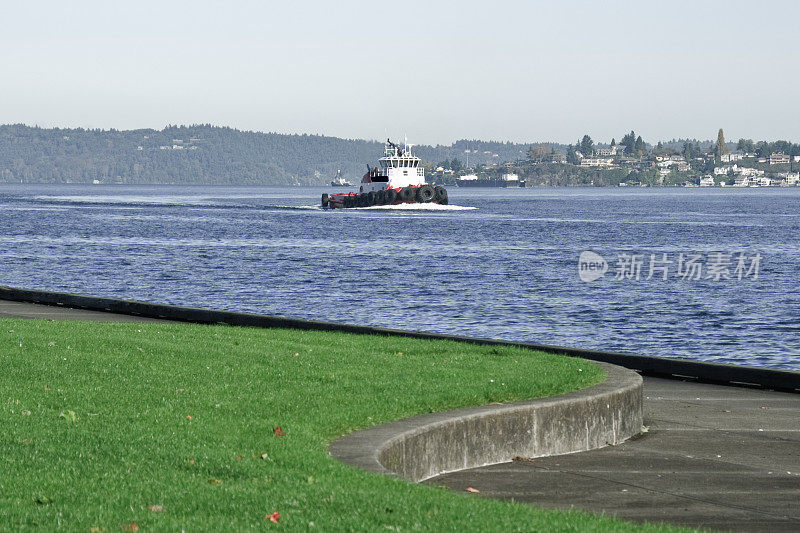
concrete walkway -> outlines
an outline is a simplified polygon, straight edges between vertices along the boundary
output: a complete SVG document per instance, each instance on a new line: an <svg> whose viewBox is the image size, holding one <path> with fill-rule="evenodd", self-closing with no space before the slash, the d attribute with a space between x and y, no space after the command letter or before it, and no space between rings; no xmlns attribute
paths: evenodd
<svg viewBox="0 0 800 533"><path fill-rule="evenodd" d="M573 508L605 513L636 522L659 521L688 526L741 531L800 532L800 395L651 378L644 380L644 420L650 431L618 446L563 456L521 461L462 471L432 479L426 483L443 485L462 492L468 487L479 489L482 496L566 509Z"/></svg>
<svg viewBox="0 0 800 533"><path fill-rule="evenodd" d="M432 479L426 483L443 484L460 492L471 486L479 490L482 496L528 502L547 507L574 508L610 514L632 521L661 521L689 526L746 531L800 531L800 435L800 395L651 378L645 378L645 420L650 430L642 436L617 446L563 456L521 461L463 471ZM155 321L148 318L0 300L0 317L63 319L108 321Z"/></svg>
<svg viewBox="0 0 800 533"><path fill-rule="evenodd" d="M3 300L0 299L0 318L17 318L63 320L71 320L133 322L163 322L163 320L112 313L77 309Z"/></svg>

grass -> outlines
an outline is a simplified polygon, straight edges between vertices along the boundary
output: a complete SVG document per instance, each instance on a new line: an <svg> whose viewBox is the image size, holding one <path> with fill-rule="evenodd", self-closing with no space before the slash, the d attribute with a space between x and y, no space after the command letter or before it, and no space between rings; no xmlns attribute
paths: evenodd
<svg viewBox="0 0 800 533"><path fill-rule="evenodd" d="M233 530L279 528L329 530L573 530L578 531L639 530L639 526L577 512L546 511L525 505L495 501L364 472L331 459L326 449L331 440L347 432L399 418L437 410L551 395L588 386L603 380L602 370L587 361L504 347L481 347L450 342L326 333L179 324L66 322L0 319L0 444L0 529L35 527L83 531L156 530ZM281 514L277 524L266 518L276 511ZM286 435L274 435L278 425Z"/></svg>

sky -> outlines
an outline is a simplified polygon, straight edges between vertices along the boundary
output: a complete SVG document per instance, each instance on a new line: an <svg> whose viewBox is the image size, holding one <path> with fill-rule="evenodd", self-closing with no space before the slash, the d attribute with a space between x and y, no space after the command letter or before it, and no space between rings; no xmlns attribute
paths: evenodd
<svg viewBox="0 0 800 533"><path fill-rule="evenodd" d="M6 1L0 9L0 124L21 123L40 126L131 129L205 123L265 132L321 134L349 138L377 139L406 137L415 144L447 144L463 138L521 142L574 142L587 133L597 142L611 142L633 129L648 142L678 138L716 139L717 129L724 128L726 139L800 140L800 3L795 0L597 1L363 1L126 1Z"/></svg>

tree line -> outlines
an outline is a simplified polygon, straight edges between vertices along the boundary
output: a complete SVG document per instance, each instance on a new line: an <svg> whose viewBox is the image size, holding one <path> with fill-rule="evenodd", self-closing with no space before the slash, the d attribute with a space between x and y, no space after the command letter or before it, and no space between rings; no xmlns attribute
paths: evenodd
<svg viewBox="0 0 800 533"><path fill-rule="evenodd" d="M102 183L146 183L272 185L318 185L328 182L339 170L352 181L360 179L368 164L375 165L383 150L382 142L338 138L330 136L249 132L209 125L169 126L161 130L143 129L126 131L74 128L41 128L17 124L0 126L0 183L91 183L96 180ZM470 150L470 162L486 164L521 159L529 145L461 139L452 145L416 146L413 152L428 161L462 157Z"/></svg>
<svg viewBox="0 0 800 533"><path fill-rule="evenodd" d="M126 131L74 128L42 128L17 124L0 126L0 182L13 183L141 183L272 185L317 185L327 183L339 171L351 181L358 181L368 165L375 165L384 145L378 141L347 139L318 135L249 132L206 124L186 126L168 126L161 130L143 129ZM580 165L579 151L584 157L594 155L597 145L589 135L585 135L573 145L553 143L524 144L463 139L449 145L416 146L413 152L427 162L428 168L439 166L463 173L469 168L489 168L500 163L529 161L555 164L565 155L568 163ZM720 129L717 141L673 140L651 146L632 130L621 137L622 155L637 158L659 155L682 154L689 160L712 151L719 157L725 151L735 149L765 157L777 152L800 156L800 146L786 141L766 142L741 139L736 143L726 143ZM570 172L555 165L535 170L538 175L549 170L557 183ZM598 183L598 176L588 174L580 179ZM616 139L611 139L611 146L617 146Z"/></svg>

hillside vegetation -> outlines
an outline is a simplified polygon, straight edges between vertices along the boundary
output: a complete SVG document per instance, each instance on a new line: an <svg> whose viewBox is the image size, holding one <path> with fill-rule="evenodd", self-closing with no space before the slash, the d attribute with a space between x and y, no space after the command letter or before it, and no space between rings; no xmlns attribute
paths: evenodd
<svg viewBox="0 0 800 533"><path fill-rule="evenodd" d="M232 128L207 125L169 126L161 130L146 129L122 131L118 130L41 128L22 125L0 125L0 183L125 183L226 184L249 185L318 185L328 182L340 169L344 177L356 182L366 169L366 164L375 165L383 147L379 141L356 140L316 135L294 135L240 131ZM417 146L414 152L426 161L432 162L465 156L464 150L470 149L470 162L483 163L510 161L523 157L530 146L521 144L463 140L448 146Z"/></svg>

